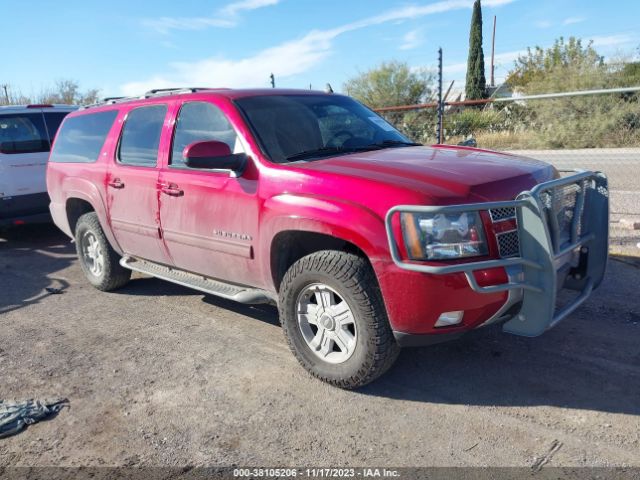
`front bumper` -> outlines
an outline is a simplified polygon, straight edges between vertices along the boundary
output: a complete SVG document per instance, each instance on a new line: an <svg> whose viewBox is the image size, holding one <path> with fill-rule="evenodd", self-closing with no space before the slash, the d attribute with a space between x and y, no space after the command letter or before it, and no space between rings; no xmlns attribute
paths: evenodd
<svg viewBox="0 0 640 480"><path fill-rule="evenodd" d="M520 193L516 200L448 206L397 206L388 211L385 221L391 255L395 265L404 270L439 275L462 273L473 291L484 294L508 292L509 296L500 312L485 323L510 318L503 326L505 332L531 337L539 335L565 318L584 302L600 283L604 275L608 253L609 204L607 178L601 173L574 171L572 175L540 184L531 190ZM393 219L402 212L445 214L498 209L513 209L516 217L520 251L515 257L455 264L414 262L402 259L398 245L402 240L394 237ZM508 283L486 286L479 285L473 272L502 267L508 272ZM557 305L558 292L563 288L579 292L573 300L562 306Z"/></svg>

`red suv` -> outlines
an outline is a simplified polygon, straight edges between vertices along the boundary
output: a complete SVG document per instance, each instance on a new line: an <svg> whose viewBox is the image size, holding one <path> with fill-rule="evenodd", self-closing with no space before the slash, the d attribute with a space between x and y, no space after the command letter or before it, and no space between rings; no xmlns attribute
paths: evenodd
<svg viewBox="0 0 640 480"><path fill-rule="evenodd" d="M608 247L608 188L603 174L583 171L563 175L544 162L466 147L416 145L373 112L349 97L309 91L281 90L176 89L151 91L139 98L117 99L72 113L64 121L53 145L47 179L54 222L76 242L80 264L90 282L101 291L115 290L127 283L133 270L242 303L277 303L283 329L292 351L305 368L320 379L347 389L362 386L382 374L394 361L401 346L432 344L457 337L470 330L499 321L509 333L536 337L572 312L603 279ZM566 305L556 305L557 293L563 288L578 292Z"/></svg>

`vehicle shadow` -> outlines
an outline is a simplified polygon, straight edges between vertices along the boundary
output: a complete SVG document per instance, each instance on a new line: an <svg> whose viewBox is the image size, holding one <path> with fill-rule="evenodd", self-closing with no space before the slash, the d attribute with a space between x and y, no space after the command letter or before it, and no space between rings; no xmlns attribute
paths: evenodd
<svg viewBox="0 0 640 480"><path fill-rule="evenodd" d="M149 277L136 278L115 293L138 296L184 296L189 295L202 296L203 302L214 307L226 310L258 320L271 325L279 326L278 313L277 308L272 305L248 305L229 300L202 292L166 281Z"/></svg>
<svg viewBox="0 0 640 480"><path fill-rule="evenodd" d="M0 314L19 309L34 304L51 295L64 293L70 284L62 278L56 278L54 274L67 267L74 261L75 250L67 237L54 226L49 224L17 227L0 231L0 306Z"/></svg>
<svg viewBox="0 0 640 480"><path fill-rule="evenodd" d="M243 304L211 295L206 295L203 301L206 303L216 307L232 311L241 315L244 315L267 324L276 326L280 326L277 307L273 305L263 304L251 305Z"/></svg>
<svg viewBox="0 0 640 480"><path fill-rule="evenodd" d="M179 296L204 295L202 292L163 280L152 277L145 276L143 277L132 278L130 282L123 287L116 290L112 293L133 296Z"/></svg>
<svg viewBox="0 0 640 480"><path fill-rule="evenodd" d="M491 406L536 406L543 405L640 415L640 300L637 294L638 258L615 258L610 261L606 281L581 308L553 329L536 338L522 338L503 333L499 325L473 331L457 341L429 347L403 350L398 360L389 373L377 381L359 390L362 394L422 402Z"/></svg>

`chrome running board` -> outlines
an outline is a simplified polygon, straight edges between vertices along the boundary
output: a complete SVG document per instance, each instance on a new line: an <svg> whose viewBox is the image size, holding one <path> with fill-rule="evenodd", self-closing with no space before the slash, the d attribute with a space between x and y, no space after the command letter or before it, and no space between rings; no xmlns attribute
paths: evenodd
<svg viewBox="0 0 640 480"><path fill-rule="evenodd" d="M275 294L264 290L228 283L203 276L175 268L128 256L124 256L120 261L120 265L125 268L145 274L206 293L242 303L247 304L276 304L277 300Z"/></svg>

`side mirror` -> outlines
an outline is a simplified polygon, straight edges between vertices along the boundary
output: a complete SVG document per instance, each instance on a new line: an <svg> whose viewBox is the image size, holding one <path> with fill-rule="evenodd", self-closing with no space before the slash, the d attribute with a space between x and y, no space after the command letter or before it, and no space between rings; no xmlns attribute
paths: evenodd
<svg viewBox="0 0 640 480"><path fill-rule="evenodd" d="M246 161L246 154L233 154L226 143L218 141L201 141L188 144L183 151L183 156L188 167L193 168L219 170L229 170L237 172L243 169Z"/></svg>

